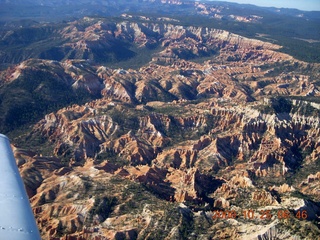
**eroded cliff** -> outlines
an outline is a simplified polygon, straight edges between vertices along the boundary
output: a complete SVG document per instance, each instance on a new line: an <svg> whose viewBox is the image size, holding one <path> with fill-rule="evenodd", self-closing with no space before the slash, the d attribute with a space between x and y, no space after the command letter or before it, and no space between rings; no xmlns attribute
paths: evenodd
<svg viewBox="0 0 320 240"><path fill-rule="evenodd" d="M101 49L112 50L114 41L128 39L141 47L161 47L150 62L139 69L118 69L94 64L89 60L69 60L57 61L30 59L1 72L1 85L10 90L9 86L19 83L21 92L28 92L30 99L36 93L49 104L60 98L59 86L67 91L65 97L79 96L81 101L68 101L62 106L47 114L28 128L11 133L16 159L25 183L42 236L46 239L171 239L203 237L212 239L231 238L235 239L262 238L314 237L319 235L319 178L320 129L319 107L316 101L319 96L319 64L309 64L277 51L280 46L246 38L221 30L196 27L186 27L170 24L124 22L113 24L90 18L72 22L59 33L68 41L63 47L72 49L73 54L87 54L93 58ZM215 211L231 212L230 219L222 215L217 216ZM259 217L254 219L248 218L249 209ZM191 61L200 57L210 57L202 61ZM40 81L38 76L49 81Z"/></svg>

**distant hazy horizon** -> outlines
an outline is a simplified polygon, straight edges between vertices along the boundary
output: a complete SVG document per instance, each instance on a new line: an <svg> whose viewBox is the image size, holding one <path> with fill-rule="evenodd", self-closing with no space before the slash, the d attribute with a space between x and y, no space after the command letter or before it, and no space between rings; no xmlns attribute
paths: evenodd
<svg viewBox="0 0 320 240"><path fill-rule="evenodd" d="M215 1L219 1L234 2L244 4L251 4L259 6L269 7L286 8L295 8L300 10L309 11L320 11L320 0L213 0Z"/></svg>

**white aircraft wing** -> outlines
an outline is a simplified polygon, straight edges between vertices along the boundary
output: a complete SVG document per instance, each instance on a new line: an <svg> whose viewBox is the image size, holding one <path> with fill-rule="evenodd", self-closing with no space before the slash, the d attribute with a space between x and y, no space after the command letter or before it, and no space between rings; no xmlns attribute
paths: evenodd
<svg viewBox="0 0 320 240"><path fill-rule="evenodd" d="M41 240L40 236L27 194L14 157L9 140L5 135L0 134L0 240Z"/></svg>

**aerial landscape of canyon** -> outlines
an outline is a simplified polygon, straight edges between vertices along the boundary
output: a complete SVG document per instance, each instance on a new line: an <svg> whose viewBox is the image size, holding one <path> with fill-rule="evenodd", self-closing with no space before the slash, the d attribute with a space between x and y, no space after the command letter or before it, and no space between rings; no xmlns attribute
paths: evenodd
<svg viewBox="0 0 320 240"><path fill-rule="evenodd" d="M291 9L270 8L211 1L154 0L136 1L82 0L76 3L59 1L7 1L0 1L0 132L8 136L21 174L42 239L62 240L143 239L317 239L320 235L320 12Z"/></svg>

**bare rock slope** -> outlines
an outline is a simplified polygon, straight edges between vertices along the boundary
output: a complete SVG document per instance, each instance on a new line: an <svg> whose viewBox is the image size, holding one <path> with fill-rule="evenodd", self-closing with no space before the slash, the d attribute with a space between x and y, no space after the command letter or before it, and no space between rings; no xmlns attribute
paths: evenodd
<svg viewBox="0 0 320 240"><path fill-rule="evenodd" d="M194 239L198 237L212 239L289 239L309 239L319 235L320 196L318 187L319 183L320 125L318 98L320 93L317 80L319 65L299 61L288 55L276 51L280 46L246 38L221 30L164 24L125 22L113 24L94 19L85 18L86 24L73 22L59 33L68 40L62 48L72 49L74 54L87 54L94 57L95 51L111 48L114 40L129 39L141 47L159 45L162 49L153 56L152 61L138 69L115 69L100 65L92 65L89 60L70 60L56 61L30 59L1 73L1 84L5 86L24 81L33 73L42 72L53 81L63 83L71 92L94 96L86 101L68 104L46 115L21 134L11 134L16 158L21 171L43 239ZM44 93L50 89L40 83L27 91ZM207 57L202 61L191 61L200 57ZM51 101L56 96L51 91ZM248 211L258 217L253 219Z"/></svg>

